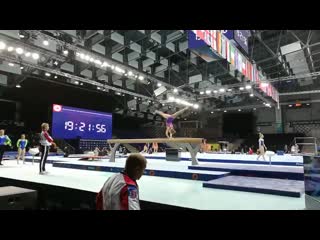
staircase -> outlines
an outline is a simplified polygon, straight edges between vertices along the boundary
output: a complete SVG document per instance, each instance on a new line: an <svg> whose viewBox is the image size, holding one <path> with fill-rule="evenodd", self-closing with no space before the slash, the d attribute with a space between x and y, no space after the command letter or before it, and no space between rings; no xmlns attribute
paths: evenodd
<svg viewBox="0 0 320 240"><path fill-rule="evenodd" d="M131 153L139 153L138 149L137 149L133 146L131 144L123 143L125 144L121 144Z"/></svg>
<svg viewBox="0 0 320 240"><path fill-rule="evenodd" d="M74 154L76 152L75 148L64 140L62 139L55 139L55 142L57 146L57 154L64 154L64 151L61 149L65 149L63 148L67 147L69 151L69 154Z"/></svg>

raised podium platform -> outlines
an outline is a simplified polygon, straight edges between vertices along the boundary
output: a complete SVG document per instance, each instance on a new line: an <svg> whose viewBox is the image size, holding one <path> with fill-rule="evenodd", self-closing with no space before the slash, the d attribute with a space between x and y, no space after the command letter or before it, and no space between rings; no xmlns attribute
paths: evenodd
<svg viewBox="0 0 320 240"><path fill-rule="evenodd" d="M29 189L22 188L11 186L8 186L4 187L0 187L0 210L23 210L30 209L28 210L36 209L37 205L37 191Z"/></svg>
<svg viewBox="0 0 320 240"><path fill-rule="evenodd" d="M232 176L227 176L225 177L209 181L203 183L203 187L219 189L224 189L242 191L259 193L279 195L281 196L298 197L299 199L304 192L304 181L290 180L281 179L261 178L254 177Z"/></svg>

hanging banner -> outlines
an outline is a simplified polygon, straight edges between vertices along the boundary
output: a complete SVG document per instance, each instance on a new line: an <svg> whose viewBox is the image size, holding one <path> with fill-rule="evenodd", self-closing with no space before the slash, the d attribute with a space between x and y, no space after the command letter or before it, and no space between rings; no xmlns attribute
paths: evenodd
<svg viewBox="0 0 320 240"><path fill-rule="evenodd" d="M227 60L230 64L231 63L230 50L230 44L228 40L224 40L226 41L226 52Z"/></svg>
<svg viewBox="0 0 320 240"><path fill-rule="evenodd" d="M251 35L251 34L250 30L234 30L234 39L237 44L248 54L249 53L248 40Z"/></svg>
<svg viewBox="0 0 320 240"><path fill-rule="evenodd" d="M226 59L227 59L227 53L226 44L226 40L224 36L222 34L221 36L221 48L222 48L221 52L221 56Z"/></svg>
<svg viewBox="0 0 320 240"><path fill-rule="evenodd" d="M221 32L224 36L230 40L233 40L234 38L234 30L221 30Z"/></svg>
<svg viewBox="0 0 320 240"><path fill-rule="evenodd" d="M192 52L208 62L217 61L215 60L219 60L222 58L214 51L213 51L211 46L215 47L217 42L212 40L215 39L211 37L215 34L211 35L206 31L208 30L194 30L192 31L188 31L188 46L191 51L192 49ZM206 41L203 40L205 39Z"/></svg>
<svg viewBox="0 0 320 240"><path fill-rule="evenodd" d="M217 47L217 51L220 56L222 52L221 45L221 34L218 30L216 33Z"/></svg>
<svg viewBox="0 0 320 240"><path fill-rule="evenodd" d="M192 30L188 32L188 38L189 48L199 56L204 59L208 62L217 60L223 58L225 59L234 67L248 79L258 85L259 88L274 100L279 103L279 93L271 84L267 85L261 83L266 79L262 72L258 71L256 64L252 64L233 44L228 38L233 34L234 39L248 54L248 39L250 36L250 30L221 30L221 32L218 30Z"/></svg>
<svg viewBox="0 0 320 240"><path fill-rule="evenodd" d="M242 64L242 74L245 76L247 76L247 60L244 58L243 57Z"/></svg>
<svg viewBox="0 0 320 240"><path fill-rule="evenodd" d="M230 61L231 59L230 63L234 66L235 66L235 49L233 45L232 44L228 45L230 46Z"/></svg>

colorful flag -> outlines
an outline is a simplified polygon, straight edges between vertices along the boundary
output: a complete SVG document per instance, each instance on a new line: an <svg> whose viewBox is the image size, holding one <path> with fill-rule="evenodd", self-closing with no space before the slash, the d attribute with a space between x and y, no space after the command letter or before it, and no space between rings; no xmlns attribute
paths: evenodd
<svg viewBox="0 0 320 240"><path fill-rule="evenodd" d="M217 31L215 30L210 30L208 34L211 36L211 40L210 38L211 41L209 45L214 51L217 51L216 39L216 35Z"/></svg>
<svg viewBox="0 0 320 240"><path fill-rule="evenodd" d="M244 57L242 64L242 74L247 77L246 72L247 62L246 64L247 61Z"/></svg>
<svg viewBox="0 0 320 240"><path fill-rule="evenodd" d="M221 48L222 48L221 52L221 56L226 59L226 41L224 36L222 34L221 37Z"/></svg>
<svg viewBox="0 0 320 240"><path fill-rule="evenodd" d="M226 52L227 60L230 64L231 63L230 52L230 44L228 39L224 39L226 40Z"/></svg>
<svg viewBox="0 0 320 240"><path fill-rule="evenodd" d="M231 43L230 46L230 60L231 64L235 67L235 49L233 45Z"/></svg>
<svg viewBox="0 0 320 240"><path fill-rule="evenodd" d="M246 76L251 82L251 65L250 61L247 61L246 72Z"/></svg>
<svg viewBox="0 0 320 240"><path fill-rule="evenodd" d="M237 67L238 71L242 73L242 62L243 62L242 58L242 54L238 51L237 50L238 54L238 66Z"/></svg>
<svg viewBox="0 0 320 240"><path fill-rule="evenodd" d="M238 52L236 48L235 48L234 52L234 56L235 68L238 69Z"/></svg>
<svg viewBox="0 0 320 240"><path fill-rule="evenodd" d="M222 55L221 54L221 35L220 31L217 31L216 39L217 41L217 50L218 54Z"/></svg>

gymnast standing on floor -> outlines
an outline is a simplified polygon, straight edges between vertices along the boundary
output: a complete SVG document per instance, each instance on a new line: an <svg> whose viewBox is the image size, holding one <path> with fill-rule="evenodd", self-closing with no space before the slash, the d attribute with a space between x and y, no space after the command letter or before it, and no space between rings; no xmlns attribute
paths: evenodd
<svg viewBox="0 0 320 240"><path fill-rule="evenodd" d="M5 130L1 129L0 130L0 165L4 165L2 163L3 156L5 151L7 147L8 146L12 147L11 142L10 138L6 135L5 134Z"/></svg>
<svg viewBox="0 0 320 240"><path fill-rule="evenodd" d="M49 124L47 123L42 123L41 127L42 131L40 135L40 145L41 143L40 149L41 155L40 166L40 170L39 174L43 175L49 173L45 170L45 166L47 159L47 158L49 151L50 146L53 145L54 149L56 146L48 132L49 128Z"/></svg>
<svg viewBox="0 0 320 240"><path fill-rule="evenodd" d="M259 145L259 151L257 160L259 160L260 156L264 157L263 158L264 161L265 159L264 154L265 156L265 150L266 152L267 148L264 143L264 135L261 133L259 133L259 141L258 139Z"/></svg>
<svg viewBox="0 0 320 240"><path fill-rule="evenodd" d="M155 113L160 115L164 118L166 119L166 129L165 133L167 137L168 138L172 138L173 136L176 132L174 129L173 122L176 117L180 115L184 112L190 108L188 107L185 108L173 114L167 114L157 110L156 109Z"/></svg>
<svg viewBox="0 0 320 240"><path fill-rule="evenodd" d="M17 160L18 165L19 163L20 158L22 159L23 163L25 163L25 159L26 147L28 143L28 141L25 137L25 134L22 134L20 139L17 142L18 153Z"/></svg>

